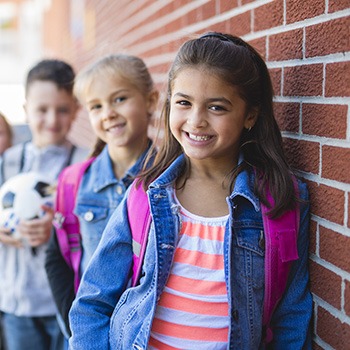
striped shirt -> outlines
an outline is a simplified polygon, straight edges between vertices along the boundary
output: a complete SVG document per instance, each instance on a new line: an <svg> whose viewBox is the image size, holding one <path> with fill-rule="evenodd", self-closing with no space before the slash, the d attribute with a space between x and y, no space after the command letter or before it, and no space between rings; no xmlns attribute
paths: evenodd
<svg viewBox="0 0 350 350"><path fill-rule="evenodd" d="M167 283L158 303L152 326L148 350L158 349L166 350L181 349L221 350L227 348L229 320L228 313L228 303L224 272L223 246L225 227L228 217L206 218L195 215L181 207L182 224L180 238L174 256L174 260Z"/></svg>

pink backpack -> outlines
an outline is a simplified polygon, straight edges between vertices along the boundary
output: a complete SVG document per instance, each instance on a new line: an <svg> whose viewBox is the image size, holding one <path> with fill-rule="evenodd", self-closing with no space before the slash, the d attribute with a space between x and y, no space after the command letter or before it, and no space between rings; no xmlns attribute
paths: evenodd
<svg viewBox="0 0 350 350"><path fill-rule="evenodd" d="M265 291L263 317L263 325L266 331L265 340L266 344L272 340L272 332L270 325L272 314L283 294L287 283L290 268L293 261L298 259L297 246L297 238L299 227L299 208L287 212L277 219L270 219L267 214L268 208L261 204L265 237ZM73 269L75 277L75 290L77 290L80 281L79 270L81 255L80 232L78 219L74 214L75 200L81 178L95 158L91 158L84 162L74 164L66 168L59 177L56 200L56 211L54 223L59 244L62 255L69 266ZM143 189L141 185L137 187L133 182L127 201L128 213L129 222L132 235L133 257L133 265L132 286L136 286L140 277L143 258L146 247L151 218L147 194ZM268 200L271 205L274 203L272 197L268 191Z"/></svg>
<svg viewBox="0 0 350 350"><path fill-rule="evenodd" d="M55 213L53 224L56 230L56 234L61 253L66 262L74 271L74 286L76 292L78 288L80 279L79 269L81 258L81 241L79 224L79 220L74 214L75 201L81 179L82 179L83 175L95 158L90 158L83 162L74 164L64 169L59 176L56 194Z"/></svg>

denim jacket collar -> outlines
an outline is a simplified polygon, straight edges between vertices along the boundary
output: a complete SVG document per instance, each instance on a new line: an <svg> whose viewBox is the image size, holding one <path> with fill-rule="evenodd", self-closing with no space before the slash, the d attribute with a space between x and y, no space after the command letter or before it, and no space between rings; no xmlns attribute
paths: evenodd
<svg viewBox="0 0 350 350"><path fill-rule="evenodd" d="M132 182L134 176L138 174L141 169L143 162L148 151L152 143L150 141L147 148L132 167L128 169L123 178L118 181L113 171L113 164L108 152L108 145L106 145L100 154L96 159L91 166L99 169L103 169L103 171L95 171L91 172L91 179L95 185L93 190L96 193L102 190L106 187L110 185L115 184L121 181L128 185Z"/></svg>
<svg viewBox="0 0 350 350"><path fill-rule="evenodd" d="M260 202L256 195L255 195L253 191L254 187L254 176L253 172L243 171L238 174L236 179L234 189L230 196L230 199L233 199L237 196L241 196L245 198L251 202L257 212L260 211ZM154 187L162 187L166 186L170 184L177 179L185 163L185 158L183 154L182 154L164 171L162 175L151 183L150 188ZM243 162L243 158L241 155L239 162Z"/></svg>
<svg viewBox="0 0 350 350"><path fill-rule="evenodd" d="M177 157L173 163L156 179L150 184L149 188L165 187L172 183L173 182L178 178L181 171L185 163L185 158L183 154L182 154L178 157Z"/></svg>
<svg viewBox="0 0 350 350"><path fill-rule="evenodd" d="M260 202L258 198L254 193L253 191L254 187L254 175L252 171L250 171L250 172L246 170L239 173L236 179L234 189L230 196L230 199L234 199L236 196L240 196L245 198L251 202L257 212L260 211Z"/></svg>

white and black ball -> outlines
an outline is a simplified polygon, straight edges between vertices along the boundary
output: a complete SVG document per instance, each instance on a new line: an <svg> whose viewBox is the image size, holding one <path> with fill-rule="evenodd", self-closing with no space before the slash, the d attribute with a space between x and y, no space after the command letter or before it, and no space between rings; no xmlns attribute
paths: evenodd
<svg viewBox="0 0 350 350"><path fill-rule="evenodd" d="M0 189L0 226L2 226L10 229L14 236L16 236L16 227L20 220L28 220L41 217L44 213L41 207L43 204L52 206L53 201L52 186L48 183L37 172L25 172L12 177L3 184Z"/></svg>

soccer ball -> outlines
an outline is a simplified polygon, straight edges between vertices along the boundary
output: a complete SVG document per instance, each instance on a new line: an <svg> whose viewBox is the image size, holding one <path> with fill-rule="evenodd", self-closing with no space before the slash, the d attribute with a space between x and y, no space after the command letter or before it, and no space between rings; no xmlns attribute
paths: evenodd
<svg viewBox="0 0 350 350"><path fill-rule="evenodd" d="M22 173L12 177L3 184L0 189L0 226L9 228L14 236L18 236L16 228L20 220L28 220L41 217L44 213L41 207L43 204L52 206L53 204L52 186L46 182L37 172L29 172L27 173Z"/></svg>

